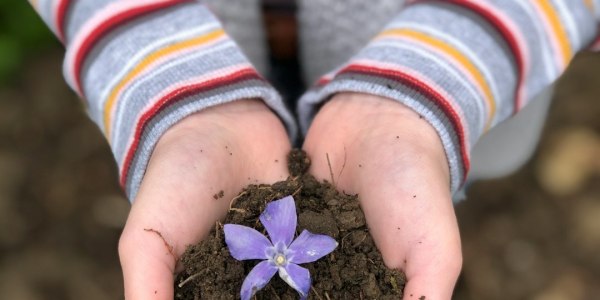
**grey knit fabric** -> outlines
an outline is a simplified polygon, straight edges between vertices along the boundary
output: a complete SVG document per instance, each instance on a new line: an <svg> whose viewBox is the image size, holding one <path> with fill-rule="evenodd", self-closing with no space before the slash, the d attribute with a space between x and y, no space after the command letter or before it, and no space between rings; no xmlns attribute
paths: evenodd
<svg viewBox="0 0 600 300"><path fill-rule="evenodd" d="M307 84L311 84L322 75L348 60L351 56L357 52L375 35L400 11L404 4L405 0L347 0L343 1L321 0L297 0L299 8L298 14L301 57L304 78Z"/></svg>
<svg viewBox="0 0 600 300"><path fill-rule="evenodd" d="M267 60L266 38L262 19L262 15L260 5L260 0L203 0L202 2L206 4L220 20L225 30L240 47L244 53L260 73L265 75L269 68Z"/></svg>

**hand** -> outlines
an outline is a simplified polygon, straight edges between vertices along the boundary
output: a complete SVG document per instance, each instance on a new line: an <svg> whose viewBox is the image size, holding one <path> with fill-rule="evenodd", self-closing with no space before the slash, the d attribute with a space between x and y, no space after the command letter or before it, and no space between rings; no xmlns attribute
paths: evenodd
<svg viewBox="0 0 600 300"><path fill-rule="evenodd" d="M382 254L385 264L390 268L401 269L406 273L408 281L403 299L419 299L422 295L429 299L450 299L462 264L460 237L449 188L449 174L448 165L441 142L433 127L412 110L393 100L370 95L351 93L342 93L335 96L321 108L310 128L303 146L313 161L310 171L318 178L332 180L326 156L328 154L337 188L351 194L358 194L373 238Z"/></svg>
<svg viewBox="0 0 600 300"><path fill-rule="evenodd" d="M252 182L268 183L285 179L287 175L286 156L290 149L289 139L281 122L260 100L244 100L213 107L188 117L168 130L160 139L152 155L140 189L132 207L119 244L119 253L124 276L125 298L129 300L144 299L173 299L173 277L177 267L177 258L184 252L187 245L194 244L206 236L215 223L226 214L232 198L240 192L241 188ZM225 196L218 199L214 198L222 190Z"/></svg>

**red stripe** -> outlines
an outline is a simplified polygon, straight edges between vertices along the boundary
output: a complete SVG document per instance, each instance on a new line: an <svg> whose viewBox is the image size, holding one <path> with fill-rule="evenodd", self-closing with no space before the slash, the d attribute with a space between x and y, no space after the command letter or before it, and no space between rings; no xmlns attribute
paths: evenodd
<svg viewBox="0 0 600 300"><path fill-rule="evenodd" d="M70 4L70 0L62 0L59 4L56 19L57 24L56 25L58 36L60 40L64 43L65 41L65 31L64 33L65 25L66 13L68 9Z"/></svg>
<svg viewBox="0 0 600 300"><path fill-rule="evenodd" d="M519 46L518 40L514 34L496 13L480 5L474 1L456 0L447 0L443 1L439 0L418 0L417 2L434 1L442 3L450 3L464 7L477 13L488 21L491 25L495 27L505 40L512 52L518 69L517 80L517 86L513 113L517 113L522 105L522 98L521 91L524 86L525 74L525 64L523 51Z"/></svg>
<svg viewBox="0 0 600 300"><path fill-rule="evenodd" d="M215 78L204 82L181 87L171 91L166 95L162 97L147 111L140 117L135 130L133 142L129 148L127 153L121 173L121 185L125 187L127 176L135 153L139 145L141 136L147 126L154 117L167 107L174 104L183 99L189 96L200 93L220 87L237 83L245 80L254 79L258 79L263 80L254 69L247 68L222 77Z"/></svg>
<svg viewBox="0 0 600 300"><path fill-rule="evenodd" d="M460 151L465 171L464 173L463 180L466 179L466 176L470 168L470 163L467 150L463 126L457 113L452 107L447 99L426 83L411 75L402 71L378 68L369 66L357 65L348 65L337 74L352 73L382 77L399 82L406 86L415 90L436 104L445 114L451 122L458 137L460 145Z"/></svg>
<svg viewBox="0 0 600 300"><path fill-rule="evenodd" d="M317 87L321 87L325 85L331 81L332 80L326 77L322 77L317 81L316 85Z"/></svg>
<svg viewBox="0 0 600 300"><path fill-rule="evenodd" d="M86 37L76 55L74 73L76 88L82 93L80 74L84 60L98 40L108 33L111 30L125 22L137 17L171 6L186 2L190 2L193 0L174 0L172 1L150 4L146 6L133 8L115 15L105 21L99 25Z"/></svg>

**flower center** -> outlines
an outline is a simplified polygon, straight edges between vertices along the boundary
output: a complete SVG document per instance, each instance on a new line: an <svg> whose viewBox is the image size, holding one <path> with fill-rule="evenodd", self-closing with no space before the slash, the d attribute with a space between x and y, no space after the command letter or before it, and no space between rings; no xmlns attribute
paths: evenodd
<svg viewBox="0 0 600 300"><path fill-rule="evenodd" d="M283 265L286 261L286 259L284 255L282 254L277 254L274 261L275 261L275 263L279 266Z"/></svg>

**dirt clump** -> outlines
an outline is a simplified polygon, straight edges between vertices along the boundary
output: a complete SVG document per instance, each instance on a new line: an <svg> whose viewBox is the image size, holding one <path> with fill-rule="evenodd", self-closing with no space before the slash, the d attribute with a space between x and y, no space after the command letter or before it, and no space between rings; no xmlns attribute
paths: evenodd
<svg viewBox="0 0 600 300"><path fill-rule="evenodd" d="M320 182L307 172L311 161L302 150L292 150L288 156L288 166L291 176L286 180L271 184L249 185L241 192L223 223L233 223L252 227L261 232L266 233L258 218L268 202L279 199L288 195L293 195L297 206L298 220L297 234L305 229L317 234L326 234L337 240L339 244L335 251L315 262L301 265L310 270L312 285L308 299L401 299L405 281L404 275L399 271L386 268L368 230L357 196L340 193L328 182ZM258 261L238 261L231 257L225 243L222 225L218 224L209 237L197 244L189 247L180 259L186 269L179 274L175 282L175 300L191 299L239 299L240 288L245 277ZM297 299L299 295L275 274L267 286L256 294L256 299Z"/></svg>

